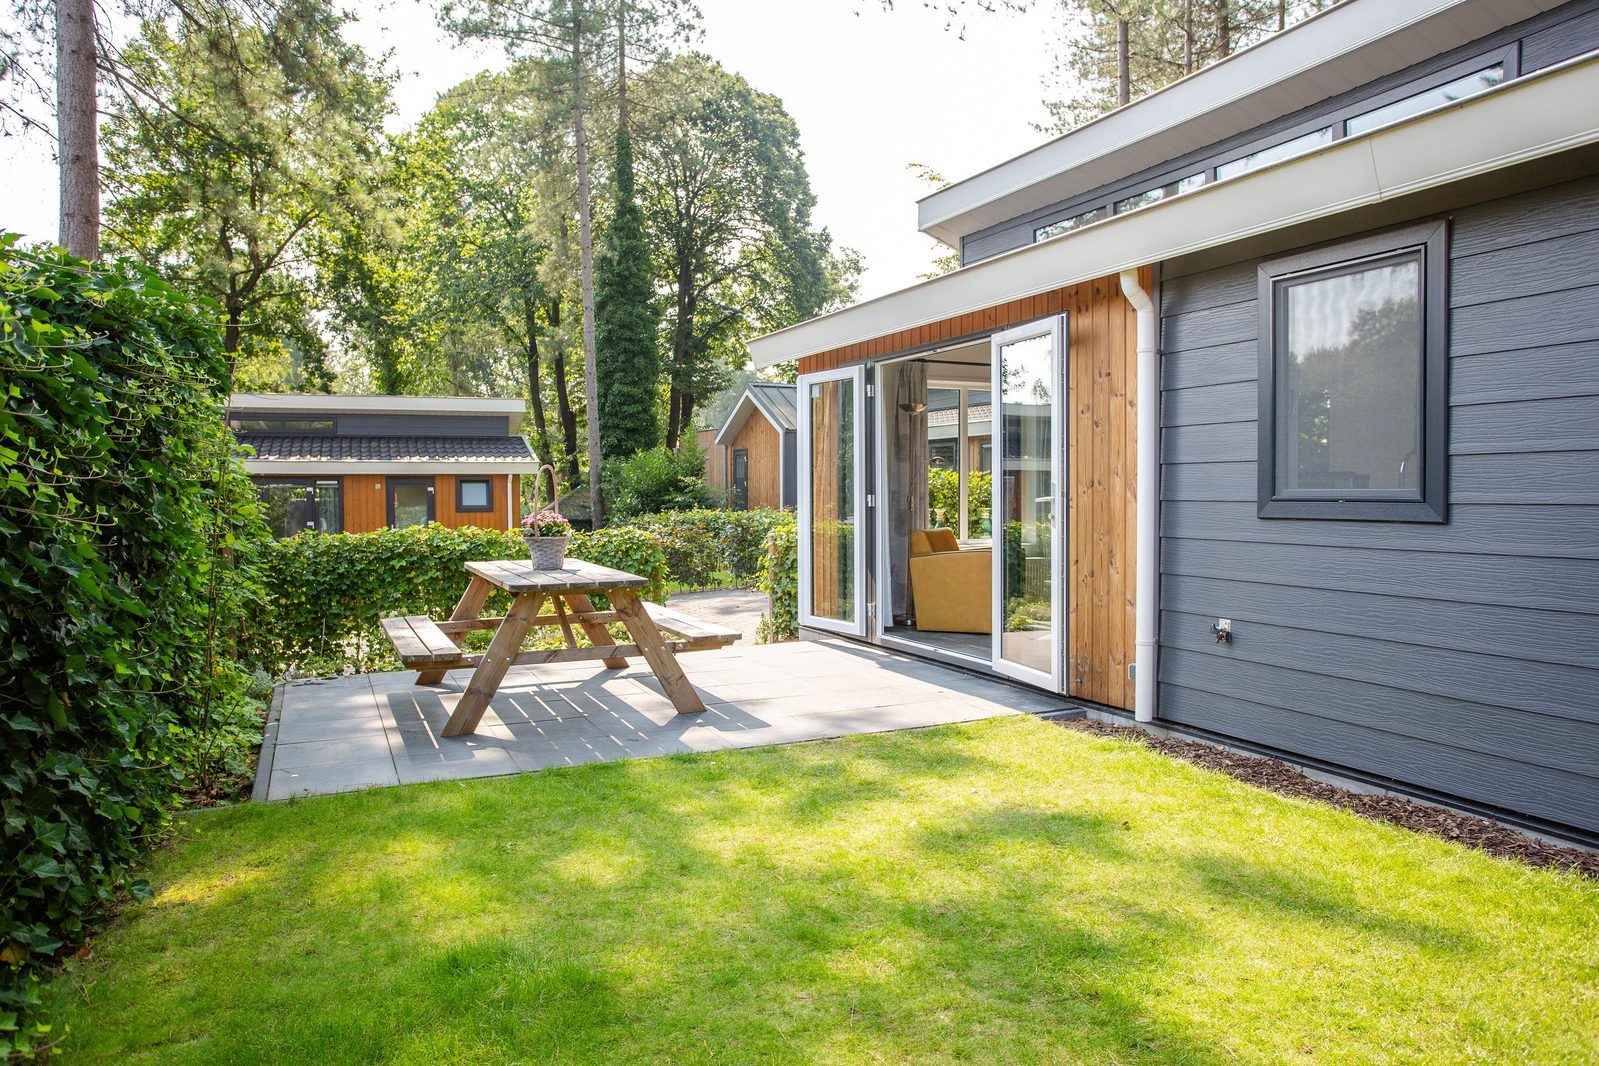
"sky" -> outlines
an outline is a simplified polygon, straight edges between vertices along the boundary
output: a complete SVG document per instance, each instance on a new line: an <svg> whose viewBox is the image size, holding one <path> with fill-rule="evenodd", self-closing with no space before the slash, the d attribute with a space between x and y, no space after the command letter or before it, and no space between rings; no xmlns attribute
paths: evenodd
<svg viewBox="0 0 1599 1066"><path fill-rule="evenodd" d="M780 97L798 125L817 201L815 220L865 259L859 297L869 298L913 284L930 267L936 244L915 230L915 201L931 189L907 168L910 163L926 164L950 180L976 173L1042 141L1032 124L1046 118L1042 102L1058 34L1047 1L1025 14L986 14L974 9L961 27L917 0L898 0L890 11L878 0L698 0L703 15L701 49L763 90ZM360 18L351 35L372 52L390 51L398 74L390 129L406 128L427 110L439 93L481 69L504 65L503 53L494 47L465 48L437 30L432 4L410 0L355 0L348 5ZM0 138L0 228L20 231L31 241L56 237L56 175L48 138L38 134Z"/></svg>

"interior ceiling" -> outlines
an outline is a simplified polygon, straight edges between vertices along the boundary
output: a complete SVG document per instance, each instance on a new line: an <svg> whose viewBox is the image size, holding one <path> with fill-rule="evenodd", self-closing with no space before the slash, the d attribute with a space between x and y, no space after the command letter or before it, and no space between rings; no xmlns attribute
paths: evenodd
<svg viewBox="0 0 1599 1066"><path fill-rule="evenodd" d="M987 382L990 378L991 347L987 339L958 347L927 353L915 358L927 363L928 378L931 383L949 382L970 383Z"/></svg>

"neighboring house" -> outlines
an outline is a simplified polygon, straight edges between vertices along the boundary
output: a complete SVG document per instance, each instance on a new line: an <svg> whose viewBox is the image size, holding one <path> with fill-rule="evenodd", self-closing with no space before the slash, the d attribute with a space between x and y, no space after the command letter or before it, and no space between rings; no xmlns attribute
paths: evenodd
<svg viewBox="0 0 1599 1066"><path fill-rule="evenodd" d="M707 485L724 488L733 509L791 508L795 505L797 481L795 474L796 448L795 388L791 385L765 382L749 382L711 441L716 453L707 452ZM712 461L720 463L720 470L711 471Z"/></svg>
<svg viewBox="0 0 1599 1066"><path fill-rule="evenodd" d="M520 519L521 477L536 470L537 462L519 430L524 408L523 400L450 397L345 396L315 394L234 394L227 417L239 441L255 450L244 464L260 492L273 533L281 538L305 531L358 532L436 522L453 527L513 528Z"/></svg>
<svg viewBox="0 0 1599 1066"><path fill-rule="evenodd" d="M752 341L757 366L798 359L802 625L969 664L1161 724L1594 841L1599 827L1599 0L1347 0L1250 49L919 202L921 229L961 251L962 270ZM985 633L918 628L909 540L925 514L928 391L959 375L988 381L992 420L992 500L963 499L960 533L974 533L977 508L1003 519L1005 536L931 549L991 556ZM967 434L979 422L968 395Z"/></svg>
<svg viewBox="0 0 1599 1066"><path fill-rule="evenodd" d="M726 448L716 443L717 428L706 428L696 430L695 442L704 458L705 467L704 478L706 486L720 496L726 493L726 477L727 471Z"/></svg>

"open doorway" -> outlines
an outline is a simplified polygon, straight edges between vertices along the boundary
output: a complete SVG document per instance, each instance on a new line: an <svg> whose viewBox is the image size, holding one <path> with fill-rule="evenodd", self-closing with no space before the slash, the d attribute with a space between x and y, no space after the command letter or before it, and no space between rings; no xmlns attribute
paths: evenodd
<svg viewBox="0 0 1599 1066"><path fill-rule="evenodd" d="M985 664L991 661L993 584L992 519L991 347L986 340L878 364L878 510L877 611L882 639Z"/></svg>

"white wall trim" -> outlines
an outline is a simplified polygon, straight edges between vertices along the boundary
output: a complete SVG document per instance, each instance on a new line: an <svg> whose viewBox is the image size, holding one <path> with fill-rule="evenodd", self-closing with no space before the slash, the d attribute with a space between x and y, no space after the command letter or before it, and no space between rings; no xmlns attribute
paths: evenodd
<svg viewBox="0 0 1599 1066"><path fill-rule="evenodd" d="M360 475L397 475L420 476L460 474L530 474L539 467L534 460L520 461L451 462L429 461L325 461L268 460L246 459L243 464L246 472L253 475L311 476Z"/></svg>
<svg viewBox="0 0 1599 1066"><path fill-rule="evenodd" d="M953 273L750 341L755 366L764 367L1101 277L1457 181L1599 141L1599 109L1590 104L1599 97L1599 56L1591 54L1503 85L1466 100L1266 168L1212 184L1185 195L957 270Z"/></svg>

